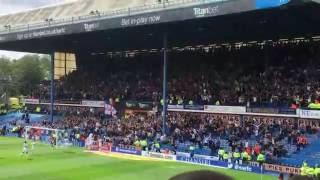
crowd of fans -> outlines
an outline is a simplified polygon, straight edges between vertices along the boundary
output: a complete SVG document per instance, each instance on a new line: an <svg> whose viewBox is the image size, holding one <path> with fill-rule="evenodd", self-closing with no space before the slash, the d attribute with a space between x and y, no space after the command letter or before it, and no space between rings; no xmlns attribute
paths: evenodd
<svg viewBox="0 0 320 180"><path fill-rule="evenodd" d="M310 103L318 101L320 96L319 66L320 50L319 43L302 43L290 44L283 43L260 46L248 46L240 48L220 47L205 49L189 49L182 51L170 51L168 69L168 104L205 104L219 105L272 106L292 108L307 107ZM263 151L269 160L275 160L279 157L285 156L289 150L288 145L293 146L297 152L308 144L307 134L313 134L319 131L319 122L307 120L299 120L292 118L284 118L249 116L202 114L190 113L170 113L166 125L165 134L163 134L163 128L159 114L136 114L123 118L104 118L101 111L89 108L76 108L66 109L62 106L56 108L56 112L62 112L63 117L61 121L45 122L35 125L68 130L69 137L73 140L83 140L91 134L95 137L116 144L141 146L141 148L153 148L154 143L160 142L165 147L174 151L182 148L179 144L187 144L201 149L205 148L210 149L211 154L216 154L223 148L229 152L245 152L257 156ZM55 83L56 93L56 99L62 99L70 101L91 100L113 100L117 102L125 102L129 100L153 102L155 106L162 103L162 76L161 71L162 61L158 53L144 53L119 57L108 57L106 61L101 61L101 56L93 56L89 63L79 63L78 69ZM48 86L44 83L39 89L34 92L33 97L48 99ZM145 140L150 144L146 147Z"/></svg>
<svg viewBox="0 0 320 180"><path fill-rule="evenodd" d="M33 126L66 129L65 133L71 142L84 142L91 134L97 142L98 138L106 142L111 142L116 146L134 146L137 148L157 150L155 144L161 144L161 149L170 151L173 153L180 151L191 152L190 147L194 147L198 152L204 149L210 150L209 155L218 155L218 151L222 149L226 152L232 153L239 152L246 152L256 159L259 154L263 152L269 162L277 162L279 157L287 156L288 151L288 147L294 147L295 151L299 151L308 145L308 135L318 133L320 126L320 122L316 121L300 119L277 117L249 116L209 114L182 112L170 112L166 124L165 134L163 134L161 116L156 114L138 113L131 114L123 118L113 117L107 118L102 116L101 112L93 112L88 108L69 108L63 117L59 120L53 122L45 121L32 124Z"/></svg>
<svg viewBox="0 0 320 180"><path fill-rule="evenodd" d="M259 105L290 107L308 106L309 103L318 101L320 94L320 86L318 78L320 74L319 67L319 43L299 43L297 44L277 44L261 46L243 47L238 49L224 47L208 49L189 49L182 51L173 51L169 53L168 76L168 96L170 104L191 104L244 105L248 106ZM107 61L101 61L101 57L92 56L91 60L86 63L79 64L78 69L56 83L56 99L75 100L89 99L94 100L106 100L110 99L148 101L159 103L162 97L162 79L161 68L162 64L161 57L158 53L150 54L137 54L133 56L107 58ZM49 88L45 84L33 93L33 97L49 99Z"/></svg>

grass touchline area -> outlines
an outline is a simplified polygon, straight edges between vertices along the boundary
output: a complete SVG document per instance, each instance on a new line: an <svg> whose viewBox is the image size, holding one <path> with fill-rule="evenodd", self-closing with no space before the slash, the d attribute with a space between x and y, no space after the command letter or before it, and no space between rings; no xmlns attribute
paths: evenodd
<svg viewBox="0 0 320 180"><path fill-rule="evenodd" d="M244 172L225 169L221 169L184 163L163 161L134 160L112 157L107 157L85 152L80 148L68 148L54 149L47 145L39 143L35 144L35 150L28 156L21 156L22 148L24 140L18 138L0 137L0 180L17 180L15 179L29 180L101 180L166 180L177 174L188 171L204 169L216 171L233 177L237 180L260 180L260 175L258 174ZM278 178L271 176L263 175L263 180L275 180Z"/></svg>

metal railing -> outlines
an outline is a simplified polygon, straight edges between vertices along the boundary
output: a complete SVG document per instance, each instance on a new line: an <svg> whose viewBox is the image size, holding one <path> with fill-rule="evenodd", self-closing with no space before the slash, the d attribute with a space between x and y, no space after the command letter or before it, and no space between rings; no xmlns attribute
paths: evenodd
<svg viewBox="0 0 320 180"><path fill-rule="evenodd" d="M128 8L124 9L120 9L111 11L99 12L95 14L90 14L81 16L73 17L58 19L53 19L55 20L45 22L45 19L43 20L44 22L39 22L30 24L16 25L12 25L8 24L3 27L0 27L0 34L8 34L13 32L17 32L26 31L42 28L48 27L52 27L62 25L78 23L111 18L118 17L134 15L141 14L148 12L152 12L183 7L186 7L194 5L199 5L211 3L216 3L228 1L232 0L170 0L168 1L164 0L164 3L159 3Z"/></svg>

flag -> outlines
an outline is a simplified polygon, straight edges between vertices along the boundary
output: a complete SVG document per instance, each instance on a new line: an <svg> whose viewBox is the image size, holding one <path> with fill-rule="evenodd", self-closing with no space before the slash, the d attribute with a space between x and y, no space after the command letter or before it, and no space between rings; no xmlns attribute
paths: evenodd
<svg viewBox="0 0 320 180"><path fill-rule="evenodd" d="M115 116L117 112L115 108L111 105L109 104L105 104L105 114L108 115Z"/></svg>

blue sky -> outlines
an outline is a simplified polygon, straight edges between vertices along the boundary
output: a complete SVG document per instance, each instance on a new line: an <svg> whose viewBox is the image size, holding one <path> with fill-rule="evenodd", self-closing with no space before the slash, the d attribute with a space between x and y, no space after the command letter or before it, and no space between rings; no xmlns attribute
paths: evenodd
<svg viewBox="0 0 320 180"><path fill-rule="evenodd" d="M71 1L72 0L0 0L0 14L8 14L15 13L21 11L29 10L34 8L38 8L44 6L60 3ZM0 49L0 57L3 56L10 57L8 58L16 59L21 57L26 54L24 53L15 52L1 51Z"/></svg>

